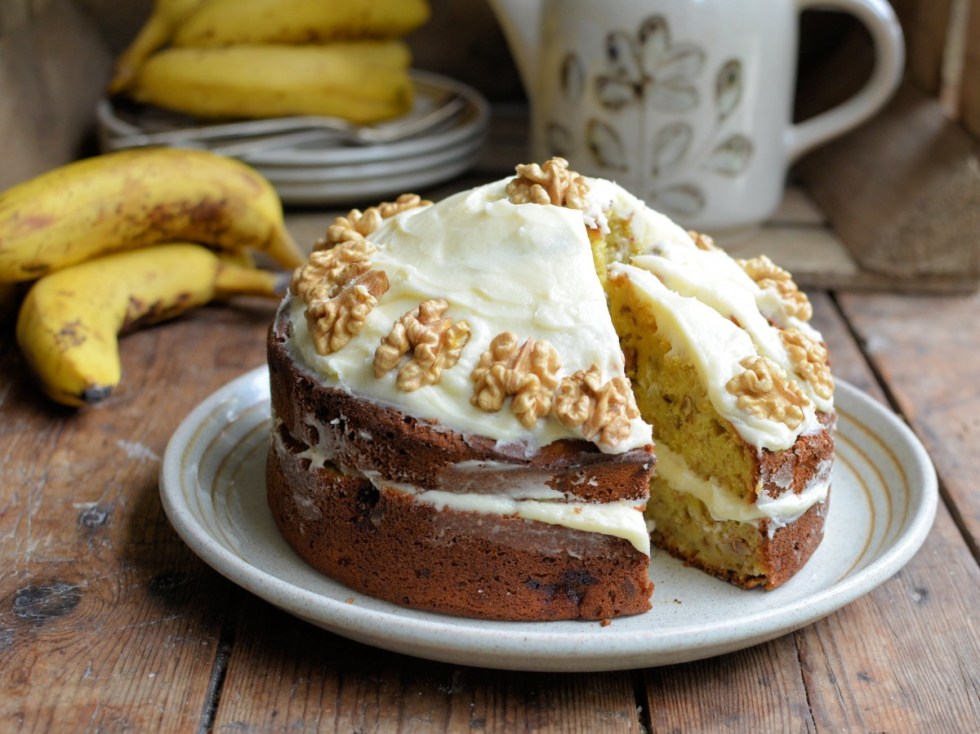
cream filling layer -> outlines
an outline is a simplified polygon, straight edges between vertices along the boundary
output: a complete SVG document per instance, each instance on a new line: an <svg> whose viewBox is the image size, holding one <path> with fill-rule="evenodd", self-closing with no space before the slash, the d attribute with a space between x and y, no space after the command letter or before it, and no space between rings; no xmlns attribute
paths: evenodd
<svg viewBox="0 0 980 734"><path fill-rule="evenodd" d="M775 498L763 491L759 491L755 504L749 504L740 498L733 496L718 484L695 473L682 456L670 449L662 441L657 444L657 474L675 491L691 494L704 504L715 521L733 521L756 524L763 519L771 520L769 529L770 535L777 529L793 522L813 506L826 500L830 485L830 462L826 462L818 470L813 481L799 494L788 491Z"/></svg>
<svg viewBox="0 0 980 734"><path fill-rule="evenodd" d="M437 510L450 509L487 515L512 516L578 530L614 536L627 540L640 552L650 555L649 530L643 515L644 500L625 500L609 503L557 502L565 496L543 483L533 486L523 482L508 494L457 493L440 490L422 490L409 484L384 480L378 472L367 471L362 473L377 488L386 488L412 495L415 501L432 506ZM297 458L309 461L311 470L325 467L330 460L326 453L318 447L310 447L296 454ZM273 431L273 440L278 450L285 450L278 431ZM465 462L464 471L474 471L475 465L487 462Z"/></svg>
<svg viewBox="0 0 980 734"><path fill-rule="evenodd" d="M375 472L364 474L378 488L390 489L412 495L415 501L432 507L438 511L449 510L476 513L489 516L515 516L525 520L560 526L576 530L613 536L627 540L640 552L650 555L650 537L643 514L644 501L627 500L605 503L562 502L519 498L505 494L459 493L436 490L422 490L411 485L384 480ZM541 493L547 494L551 488L544 488Z"/></svg>

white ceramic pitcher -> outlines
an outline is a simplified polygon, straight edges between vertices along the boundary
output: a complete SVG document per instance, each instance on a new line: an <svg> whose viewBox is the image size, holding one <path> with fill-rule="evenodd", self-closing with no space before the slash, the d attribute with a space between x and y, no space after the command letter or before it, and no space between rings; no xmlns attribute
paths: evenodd
<svg viewBox="0 0 980 734"><path fill-rule="evenodd" d="M531 158L539 162L555 154L565 156L580 173L615 180L681 224L725 238L750 230L769 217L780 204L788 166L804 152L862 123L885 103L899 82L905 57L901 29L886 0L489 0L503 28L531 103ZM876 48L876 65L868 83L847 102L799 124L792 124L800 13L810 8L850 12L868 27Z"/></svg>

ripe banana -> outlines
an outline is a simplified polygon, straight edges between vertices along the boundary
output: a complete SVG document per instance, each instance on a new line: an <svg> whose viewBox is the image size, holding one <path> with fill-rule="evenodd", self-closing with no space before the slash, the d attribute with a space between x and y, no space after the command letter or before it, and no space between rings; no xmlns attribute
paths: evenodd
<svg viewBox="0 0 980 734"><path fill-rule="evenodd" d="M30 281L54 270L110 252L183 239L226 249L250 248L261 251L288 269L296 267L306 259L285 228L280 199L268 181L253 169L237 161L207 152L166 148L148 148L112 153L81 160L48 172L0 193L0 282Z"/></svg>
<svg viewBox="0 0 980 734"><path fill-rule="evenodd" d="M426 0L213 0L185 17L174 36L173 43L178 46L217 47L245 44L307 43L364 38L399 38L419 27L428 20L431 11Z"/></svg>
<svg viewBox="0 0 980 734"><path fill-rule="evenodd" d="M194 10L205 4L209 0L155 0L150 15L128 47L122 52L116 61L114 73L109 85L109 92L114 94L125 90L129 85L143 63L151 54L169 43L180 22Z"/></svg>
<svg viewBox="0 0 980 734"><path fill-rule="evenodd" d="M288 282L286 275L230 264L206 248L188 243L172 243L108 255L60 270L36 281L28 292L21 307L16 327L17 343L44 393L59 403L72 406L90 405L106 398L121 379L118 335L177 315L209 301L239 293L280 298Z"/></svg>
<svg viewBox="0 0 980 734"><path fill-rule="evenodd" d="M144 64L131 89L132 96L139 101L201 117L270 117L292 115L320 115L340 117L358 123L372 123L408 112L412 104L413 88L408 72L410 53L406 45L399 41L362 41L303 46L277 45L246 45L227 48L168 48L154 55Z"/></svg>

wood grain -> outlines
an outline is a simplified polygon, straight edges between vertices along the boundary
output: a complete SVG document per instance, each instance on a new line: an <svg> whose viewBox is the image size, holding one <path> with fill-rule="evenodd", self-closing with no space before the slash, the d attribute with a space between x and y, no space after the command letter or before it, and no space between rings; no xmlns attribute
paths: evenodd
<svg viewBox="0 0 980 734"><path fill-rule="evenodd" d="M976 696L980 680L980 629L974 612L980 600L980 573L944 506L940 508L936 523L923 548L904 569L869 595L858 600L828 618L797 633L799 656L817 731L944 732L974 731L980 718L980 699Z"/></svg>
<svg viewBox="0 0 980 734"><path fill-rule="evenodd" d="M787 635L772 642L709 660L645 671L642 676L647 692L653 732L811 732L815 730L799 665L793 635Z"/></svg>
<svg viewBox="0 0 980 734"><path fill-rule="evenodd" d="M955 507L974 550L980 545L980 495L976 490L976 478L980 470L980 387L976 380L978 359L977 346L980 342L980 321L977 317L980 297L904 299L893 295L870 299L857 294L842 294L839 299L876 369L891 388L895 401L922 438L939 469L944 488Z"/></svg>
<svg viewBox="0 0 980 734"><path fill-rule="evenodd" d="M214 732L245 730L253 731L382 732L529 731L552 732L641 732L630 674L550 675L486 670L431 662L385 652L350 641L306 624L300 624L261 601L248 598L236 616L235 643L214 723Z"/></svg>
<svg viewBox="0 0 980 734"><path fill-rule="evenodd" d="M78 412L51 406L34 387L6 329L0 356L0 559L0 730L59 731L77 721L78 730L184 731L197 729L216 656L228 585L200 562L173 531L160 506L156 481L167 440L187 411L214 389L262 359L262 335L271 316L269 303L256 306L205 308L181 320L129 336L123 341L124 383L104 405Z"/></svg>

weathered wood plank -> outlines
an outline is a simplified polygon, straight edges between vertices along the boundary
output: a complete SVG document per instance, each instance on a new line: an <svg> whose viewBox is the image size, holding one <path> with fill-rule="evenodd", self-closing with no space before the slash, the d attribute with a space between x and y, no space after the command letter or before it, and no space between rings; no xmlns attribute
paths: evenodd
<svg viewBox="0 0 980 734"><path fill-rule="evenodd" d="M0 730L51 731L77 724L77 730L192 731L198 727L215 659L226 599L232 588L196 558L174 532L160 507L157 484L161 458L170 435L188 411L215 388L263 359L263 335L271 314L271 304L253 308L226 306L200 310L179 321L126 337L122 343L124 383L104 405L77 413L49 405L30 382L7 328L0 352L0 563Z"/></svg>
<svg viewBox="0 0 980 734"><path fill-rule="evenodd" d="M897 575L870 594L819 623L797 633L800 659L818 732L855 731L975 731L980 717L980 641L980 630L975 611L980 601L980 574L946 508L941 505L933 531L920 552Z"/></svg>
<svg viewBox="0 0 980 734"><path fill-rule="evenodd" d="M933 530L920 552L890 581L827 619L796 633L800 660L817 731L968 731L980 720L980 702L975 695L980 678L980 629L973 610L980 601L980 572L948 510L941 503ZM980 330L970 325L948 340L946 336L976 305L977 297L930 299L886 295L840 294L838 298L848 318L857 329L862 353L847 332L848 327L815 298L815 323L829 342L835 373L883 402L887 400L865 360L865 351L891 386L905 383L893 369L908 362L908 383L921 387L948 379L950 385L972 386L971 359L965 355L951 371L938 363L933 355L957 353L946 349L954 338L968 350L980 342ZM920 420L921 406L939 401L926 390L898 403L933 455L942 481L948 486L965 471L956 462L946 461ZM950 421L940 428L945 441L969 443L962 426ZM885 370L880 354L886 344L892 366ZM947 305L949 309L922 307L926 303ZM932 376L913 373L915 364Z"/></svg>
<svg viewBox="0 0 980 734"><path fill-rule="evenodd" d="M772 642L709 660L650 670L643 672L653 732L790 732L815 732L800 671L793 636L788 635Z"/></svg>
<svg viewBox="0 0 980 734"><path fill-rule="evenodd" d="M237 616L235 643L214 723L214 731L383 732L533 731L540 732L641 732L630 674L546 675L486 670L430 662L386 652L356 643L297 621L257 599L249 598Z"/></svg>
<svg viewBox="0 0 980 734"><path fill-rule="evenodd" d="M977 449L980 432L980 386L977 382L977 346L980 342L980 296L909 299L893 295L871 297L849 293L840 295L842 305L864 343L864 348L893 391L894 397L934 458L949 496L975 548L980 547L980 495L976 490L976 478L980 469L980 453Z"/></svg>

